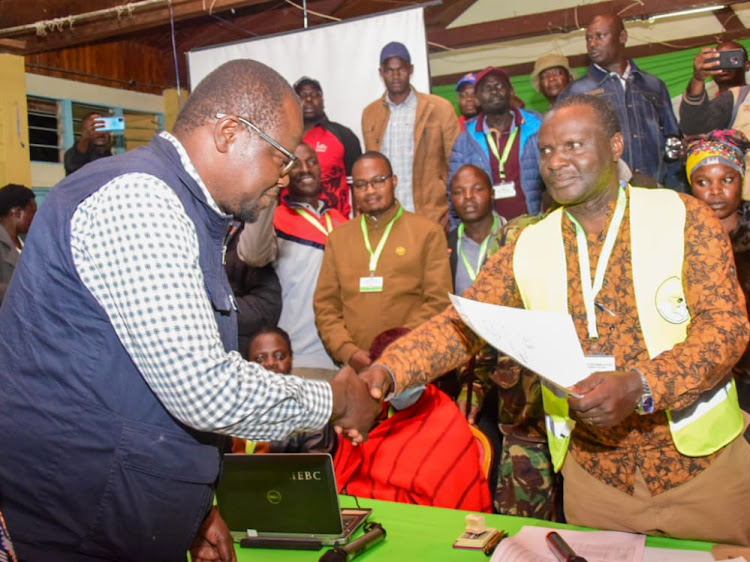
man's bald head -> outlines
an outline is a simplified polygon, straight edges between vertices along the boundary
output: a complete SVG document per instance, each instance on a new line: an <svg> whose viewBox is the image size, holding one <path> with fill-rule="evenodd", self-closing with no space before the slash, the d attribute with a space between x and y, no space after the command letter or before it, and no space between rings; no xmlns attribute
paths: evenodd
<svg viewBox="0 0 750 562"><path fill-rule="evenodd" d="M598 14L593 17L590 23L592 23L595 21L605 22L611 27L614 32L619 33L625 30L624 24L622 20L618 15L611 13L604 13L602 14Z"/></svg>
<svg viewBox="0 0 750 562"><path fill-rule="evenodd" d="M625 60L625 44L627 40L627 33L620 17L614 14L605 13L594 16L587 27L585 36L588 55L592 62L608 70L613 70Z"/></svg>
<svg viewBox="0 0 750 562"><path fill-rule="evenodd" d="M250 120L263 130L270 134L277 130L285 116L281 108L286 97L297 98L292 88L281 75L271 68L257 61L246 59L239 59L225 63L214 70L202 80L191 94L179 114L173 130L177 135L186 134L210 121L215 120L217 113L237 115Z"/></svg>

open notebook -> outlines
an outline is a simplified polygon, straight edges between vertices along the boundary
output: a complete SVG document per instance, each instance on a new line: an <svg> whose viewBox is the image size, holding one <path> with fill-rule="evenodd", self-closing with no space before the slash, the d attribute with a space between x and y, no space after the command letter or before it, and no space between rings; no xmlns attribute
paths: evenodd
<svg viewBox="0 0 750 562"><path fill-rule="evenodd" d="M262 546L284 548L319 548L325 545L344 544L370 514L370 509L340 509L332 461L330 454L225 454L222 475L217 488L217 501L219 511L236 541L252 537L242 542L248 546Z"/></svg>

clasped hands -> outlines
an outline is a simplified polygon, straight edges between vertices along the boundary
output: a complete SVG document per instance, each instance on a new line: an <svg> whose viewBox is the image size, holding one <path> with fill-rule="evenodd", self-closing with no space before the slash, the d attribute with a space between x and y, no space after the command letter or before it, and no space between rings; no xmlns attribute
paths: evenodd
<svg viewBox="0 0 750 562"><path fill-rule="evenodd" d="M393 381L387 370L381 366L375 365L366 368L359 376L351 366L344 366L333 378L330 382L333 394L333 409L330 421L334 426L336 432L345 436L355 444L359 444L366 440L368 432L373 426L381 410L382 401L392 389Z"/></svg>

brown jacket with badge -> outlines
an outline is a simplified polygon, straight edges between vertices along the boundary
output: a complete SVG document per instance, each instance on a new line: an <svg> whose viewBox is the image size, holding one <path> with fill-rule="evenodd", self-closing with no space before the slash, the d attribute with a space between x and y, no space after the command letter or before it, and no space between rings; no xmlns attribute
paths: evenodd
<svg viewBox="0 0 750 562"><path fill-rule="evenodd" d="M421 216L405 211L394 224L378 261L374 277L382 277L382 291L364 292L360 290L361 279L370 277L369 268L370 257L366 248L359 217L335 228L328 238L313 300L316 325L326 349L338 363L346 363L357 349L368 350L374 338L383 331L396 327L413 328L445 309L449 303L448 293L453 289L445 234L438 224ZM364 214L372 249L376 249L387 224L400 208L399 204L376 219Z"/></svg>
<svg viewBox="0 0 750 562"><path fill-rule="evenodd" d="M421 93L416 91L417 105L415 121L413 170L412 174L413 196L416 213L439 222L448 211L447 190L448 168L453 145L460 132L460 126L452 105L446 100L436 95ZM384 93L382 97L374 101L364 109L362 116L362 128L365 150L380 151L382 142L390 116L390 110Z"/></svg>

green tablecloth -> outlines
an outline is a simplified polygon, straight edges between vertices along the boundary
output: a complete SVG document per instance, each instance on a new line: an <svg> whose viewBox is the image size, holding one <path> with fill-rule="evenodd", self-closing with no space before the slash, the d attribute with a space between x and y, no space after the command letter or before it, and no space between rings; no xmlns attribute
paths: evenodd
<svg viewBox="0 0 750 562"><path fill-rule="evenodd" d="M359 499L360 506L373 508L370 520L380 522L387 532L386 540L355 559L365 562L455 561L485 561L490 560L481 551L452 548L453 541L464 531L465 517L468 512L448 509L421 506L366 499ZM258 549L244 549L236 546L238 562L290 561L317 561L328 548L318 551L301 551ZM502 529L513 535L526 525L579 529L583 528L526 518L486 514L487 526ZM679 549L709 551L712 543L652 537L647 537L647 546ZM342 507L355 507L354 500L347 496L341 496Z"/></svg>

